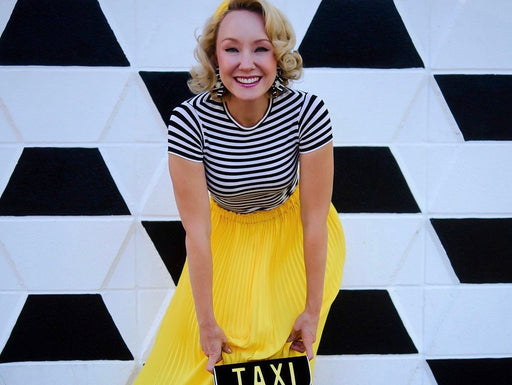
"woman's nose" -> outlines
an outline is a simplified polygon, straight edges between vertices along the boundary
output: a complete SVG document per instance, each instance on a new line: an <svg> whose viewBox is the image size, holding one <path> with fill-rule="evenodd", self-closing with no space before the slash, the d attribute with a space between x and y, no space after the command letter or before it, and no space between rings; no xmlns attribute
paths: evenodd
<svg viewBox="0 0 512 385"><path fill-rule="evenodd" d="M254 69L255 67L254 60L253 56L251 52L243 51L241 56L240 57L240 61L239 68L243 70L247 70Z"/></svg>

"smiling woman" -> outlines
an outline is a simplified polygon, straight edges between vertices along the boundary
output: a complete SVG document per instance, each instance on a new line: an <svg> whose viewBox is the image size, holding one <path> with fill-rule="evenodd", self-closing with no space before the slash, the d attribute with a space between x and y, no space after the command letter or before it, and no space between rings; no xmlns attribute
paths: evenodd
<svg viewBox="0 0 512 385"><path fill-rule="evenodd" d="M277 62L274 56L272 43L267 36L264 27L264 20L261 15L248 11L241 10L232 12L226 15L218 30L216 56L220 79L229 93L225 103L232 116L243 126L253 126L265 113L269 104L269 99L267 93L275 79L277 74Z"/></svg>
<svg viewBox="0 0 512 385"><path fill-rule="evenodd" d="M289 80L298 80L302 75L302 58L298 52L294 50L296 42L293 28L285 16L267 1L224 1L213 16L207 22L202 33L198 39L198 44L195 50L195 56L199 63L191 71L190 89L195 93L211 90L217 81L215 71L218 28L227 14L235 10L247 10L263 17L266 37L271 42L277 64L282 76L283 86L288 85ZM216 95L211 96L217 101Z"/></svg>
<svg viewBox="0 0 512 385"><path fill-rule="evenodd" d="M217 363L231 364L305 355L313 361L330 307L340 289L345 250L343 232L336 209L331 204L333 173L332 128L328 112L322 100L314 95L288 88L289 81L301 77L302 57L293 49L295 42L293 30L282 14L265 0L233 0L223 3L206 25L195 50L200 64L192 69L189 88L198 94L173 110L168 129L169 167L175 198L186 234L187 261L171 303L163 320L151 354L135 383L139 385L213 385L212 370Z"/></svg>

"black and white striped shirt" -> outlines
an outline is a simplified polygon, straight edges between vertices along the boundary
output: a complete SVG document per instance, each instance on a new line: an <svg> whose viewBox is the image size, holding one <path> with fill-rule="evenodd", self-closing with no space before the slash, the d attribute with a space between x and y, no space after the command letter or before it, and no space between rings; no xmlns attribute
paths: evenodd
<svg viewBox="0 0 512 385"><path fill-rule="evenodd" d="M204 163L208 190L215 202L225 209L240 213L247 213L275 208L284 202L296 189L298 182L298 171L299 155L316 150L332 140L332 129L328 112L322 100L314 95L294 90L289 90L271 101L266 114L255 126L248 128L239 125L230 115L224 104L214 101L207 92L195 96L174 109L168 126L168 152L192 161Z"/></svg>

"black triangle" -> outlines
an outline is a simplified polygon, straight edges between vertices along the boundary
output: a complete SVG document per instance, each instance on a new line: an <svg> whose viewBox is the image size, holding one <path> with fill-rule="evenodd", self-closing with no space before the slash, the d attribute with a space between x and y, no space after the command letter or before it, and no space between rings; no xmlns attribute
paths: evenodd
<svg viewBox="0 0 512 385"><path fill-rule="evenodd" d="M49 361L90 360L134 360L133 356L126 345L100 295L96 294L88 295L29 295L7 342L0 356L0 362Z"/></svg>
<svg viewBox="0 0 512 385"><path fill-rule="evenodd" d="M452 385L456 384L473 385L480 385L484 384L495 385L510 385L512 378L512 357L504 358L475 358L453 359L432 359L426 360L433 373L438 385Z"/></svg>
<svg viewBox="0 0 512 385"><path fill-rule="evenodd" d="M512 283L512 258L510 258L510 250L512 250L512 218L474 218L440 219L432 218L431 222L444 248L454 270L461 283L475 284L494 283Z"/></svg>
<svg viewBox="0 0 512 385"><path fill-rule="evenodd" d="M104 15L97 0L64 1L60 0L18 0L0 39L0 65L83 66L126 66L130 65Z"/></svg>
<svg viewBox="0 0 512 385"><path fill-rule="evenodd" d="M435 75L435 79L438 84L449 107L466 141L489 140L512 140L512 110L510 106L512 98L512 75Z"/></svg>
<svg viewBox="0 0 512 385"><path fill-rule="evenodd" d="M187 81L189 78L189 72L155 72L141 71L140 75L143 80L160 115L166 126L168 125L172 110L184 101L194 95L188 90Z"/></svg>
<svg viewBox="0 0 512 385"><path fill-rule="evenodd" d="M335 169L333 197L333 203L339 212L350 213L416 213L420 212L419 208L396 161L388 147L335 147L334 151Z"/></svg>
<svg viewBox="0 0 512 385"><path fill-rule="evenodd" d="M25 148L0 199L0 215L13 216L42 215L130 215L129 210L118 189L98 149L94 148Z"/></svg>
<svg viewBox="0 0 512 385"><path fill-rule="evenodd" d="M341 290L331 308L319 346L318 354L325 355L354 354L413 354L418 352L391 300L387 290Z"/></svg>
<svg viewBox="0 0 512 385"><path fill-rule="evenodd" d="M305 67L385 68L412 68L425 67L392 0L323 0L319 7L301 44L299 50L304 60Z"/></svg>
<svg viewBox="0 0 512 385"><path fill-rule="evenodd" d="M177 284L181 275L186 258L185 235L185 231L180 221L143 221L142 224L152 241L160 256L171 276L175 284Z"/></svg>

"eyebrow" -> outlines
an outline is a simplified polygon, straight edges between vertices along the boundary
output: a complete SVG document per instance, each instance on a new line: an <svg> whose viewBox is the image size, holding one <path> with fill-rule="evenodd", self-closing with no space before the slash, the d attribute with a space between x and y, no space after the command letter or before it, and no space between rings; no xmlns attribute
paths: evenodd
<svg viewBox="0 0 512 385"><path fill-rule="evenodd" d="M253 42L253 43L257 43L266 42L271 44L272 43L270 39L266 38L260 38L262 39L258 39L254 41ZM231 41L239 43L240 41L238 39L234 38L231 38L229 37L222 40L221 43L227 41Z"/></svg>

